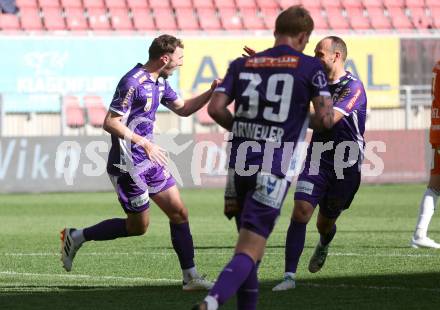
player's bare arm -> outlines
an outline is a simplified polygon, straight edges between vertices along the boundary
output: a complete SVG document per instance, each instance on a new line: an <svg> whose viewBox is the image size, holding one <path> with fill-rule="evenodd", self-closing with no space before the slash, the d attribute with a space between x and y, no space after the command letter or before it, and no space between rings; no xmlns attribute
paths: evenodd
<svg viewBox="0 0 440 310"><path fill-rule="evenodd" d="M207 104L212 95L214 90L218 85L221 81L221 79L217 79L212 82L210 89L199 95L190 99L185 100L179 99L173 102L169 107L175 113L180 116L186 117L191 115L202 108L206 104Z"/></svg>
<svg viewBox="0 0 440 310"><path fill-rule="evenodd" d="M313 106L315 113L310 116L310 127L315 130L323 130L332 128L335 122L335 112L333 108L333 104L332 100L330 96L318 96L312 99Z"/></svg>
<svg viewBox="0 0 440 310"><path fill-rule="evenodd" d="M231 102L230 97L224 93L219 92L215 92L212 97L210 102L208 106L208 112L211 117L221 126L230 132L232 130L233 120L233 116L231 112L226 108Z"/></svg>
<svg viewBox="0 0 440 310"><path fill-rule="evenodd" d="M140 145L144 149L150 160L164 166L167 164L167 160L166 151L162 148L157 145L152 143L143 137L135 133L126 126L121 122L122 116L114 112L110 111L106 115L103 126L104 130L111 134L115 135L122 139L128 138L133 143Z"/></svg>

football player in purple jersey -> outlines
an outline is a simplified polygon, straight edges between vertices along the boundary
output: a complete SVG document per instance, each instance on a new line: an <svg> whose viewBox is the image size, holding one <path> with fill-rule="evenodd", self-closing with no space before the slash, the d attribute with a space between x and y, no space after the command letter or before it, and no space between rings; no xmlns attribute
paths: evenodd
<svg viewBox="0 0 440 310"><path fill-rule="evenodd" d="M298 263L304 247L306 231L306 226L313 214L315 207L319 204L319 211L317 219L317 228L320 235L320 239L310 260L308 268L310 272L314 273L320 270L324 264L328 253L329 245L336 233L336 221L342 211L349 207L359 187L361 179L361 166L364 155L365 140L363 136L365 129L367 102L367 98L362 82L344 69L345 61L347 57L347 48L345 43L340 37L330 36L320 40L315 49L315 57L320 59L327 73L330 91L334 104L334 125L331 130L323 131L314 131L307 152L304 168L298 178L295 194L294 207L286 238L285 257L285 272L283 281L273 288L274 291L281 291L295 288L295 276Z"/></svg>
<svg viewBox="0 0 440 310"><path fill-rule="evenodd" d="M312 121L319 128L331 128L333 124L333 106L322 65L317 58L307 56L302 53L308 41L314 26L313 20L307 10L300 6L293 6L280 13L276 20L274 35L276 40L273 47L249 57L239 58L232 62L222 83L217 87L208 107L208 111L218 124L232 132L232 136L228 178L225 193L226 210L238 210L239 235L233 257L220 274L214 286L204 300L192 309L217 309L236 293L238 309L256 309L258 297L258 285L257 270L264 253L266 242L280 213L280 209L290 184L289 168L297 143L303 141L309 122L309 105L312 100L316 112ZM234 116L226 107L235 100Z"/></svg>
<svg viewBox="0 0 440 310"><path fill-rule="evenodd" d="M180 40L170 35L162 35L154 39L149 49L149 58L146 64L138 64L122 77L118 85L104 122L104 129L111 134L112 145L109 153L107 169L121 205L127 218L112 218L83 229L65 228L62 232L62 262L66 271L70 271L75 254L84 242L108 240L125 237L143 235L147 230L150 218L149 213L150 197L169 218L172 244L179 260L183 276L183 290L211 289L212 284L197 273L194 261L194 248L188 220L188 211L182 201L174 179L166 168L167 158L165 150L154 143L153 130L156 112L160 103L180 116L189 116L204 106L209 100L219 80L212 81L211 89L189 100L182 100L168 83L167 78L183 64L183 44Z"/></svg>

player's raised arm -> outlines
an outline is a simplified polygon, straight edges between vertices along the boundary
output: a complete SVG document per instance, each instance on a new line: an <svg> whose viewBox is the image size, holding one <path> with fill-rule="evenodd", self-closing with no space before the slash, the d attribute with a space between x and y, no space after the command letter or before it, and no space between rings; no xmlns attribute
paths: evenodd
<svg viewBox="0 0 440 310"><path fill-rule="evenodd" d="M329 95L321 95L313 98L312 100L315 113L310 116L310 127L315 130L321 130L328 129L332 128L335 122L334 117L333 103L331 98L329 93Z"/></svg>
<svg viewBox="0 0 440 310"><path fill-rule="evenodd" d="M190 99L184 100L180 98L172 103L167 105L173 112L180 116L186 117L191 115L202 108L206 104L207 104L212 95L214 90L218 85L221 81L221 79L217 79L212 82L210 89L201 94Z"/></svg>
<svg viewBox="0 0 440 310"><path fill-rule="evenodd" d="M208 106L208 112L211 117L221 126L227 130L231 131L233 123L233 116L231 112L226 107L231 103L231 99L229 97L226 93L219 92L215 92L212 97L210 102Z"/></svg>

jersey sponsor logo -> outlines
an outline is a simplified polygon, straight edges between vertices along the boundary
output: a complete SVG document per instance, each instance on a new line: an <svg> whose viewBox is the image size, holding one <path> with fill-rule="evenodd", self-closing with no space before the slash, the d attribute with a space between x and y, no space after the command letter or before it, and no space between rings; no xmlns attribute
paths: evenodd
<svg viewBox="0 0 440 310"><path fill-rule="evenodd" d="M253 199L265 205L276 209L280 209L283 201L288 184L286 180L278 177L274 175L261 172L257 174L256 188L252 196Z"/></svg>
<svg viewBox="0 0 440 310"><path fill-rule="evenodd" d="M142 70L140 70L134 74L133 77L133 78L138 79L143 73L144 75L144 71Z"/></svg>
<svg viewBox="0 0 440 310"><path fill-rule="evenodd" d="M257 68L268 67L278 67L295 68L298 66L299 62L299 57L290 55L284 55L286 56L274 57L269 57L265 56L259 57L254 57L248 58L245 64L245 67Z"/></svg>
<svg viewBox="0 0 440 310"><path fill-rule="evenodd" d="M272 182L269 177L267 182L267 186L266 187L268 196L269 195L274 191L276 184L277 180L276 179Z"/></svg>
<svg viewBox="0 0 440 310"><path fill-rule="evenodd" d="M345 98L351 93L351 89L347 87L339 95L339 91L341 91L341 89L337 89L334 94L332 99L333 99L334 102L342 101Z"/></svg>
<svg viewBox="0 0 440 310"><path fill-rule="evenodd" d="M139 84L141 84L147 80L148 79L146 75L141 76L138 80Z"/></svg>
<svg viewBox="0 0 440 310"><path fill-rule="evenodd" d="M125 96L123 100L122 105L124 107L128 106L129 102L130 99L135 89L133 86L130 86L130 87Z"/></svg>
<svg viewBox="0 0 440 310"><path fill-rule="evenodd" d="M350 101L349 102L346 109L351 110L359 97L361 93L361 90L359 89L358 88L356 92Z"/></svg>
<svg viewBox="0 0 440 310"><path fill-rule="evenodd" d="M322 70L320 70L316 72L312 78L312 85L313 85L318 88L323 88L327 86L327 78L325 74Z"/></svg>
<svg viewBox="0 0 440 310"><path fill-rule="evenodd" d="M309 195L311 195L313 191L314 187L314 184L310 182L306 181L298 181L296 187L296 192L299 193L305 193Z"/></svg>
<svg viewBox="0 0 440 310"><path fill-rule="evenodd" d="M137 208L144 206L149 201L149 197L148 193L143 193L142 195L135 197L131 199L129 199L130 203L132 207Z"/></svg>

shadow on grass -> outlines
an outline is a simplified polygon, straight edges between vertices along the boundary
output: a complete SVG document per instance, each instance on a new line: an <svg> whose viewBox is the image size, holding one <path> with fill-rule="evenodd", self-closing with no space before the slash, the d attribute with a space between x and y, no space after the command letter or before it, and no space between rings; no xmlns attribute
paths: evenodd
<svg viewBox="0 0 440 310"><path fill-rule="evenodd" d="M261 283L258 309L287 309L324 309L328 310L337 309L366 309L370 310L383 309L440 309L440 273L420 273L416 274L396 274L362 277L317 278L311 280L299 281L295 290L274 293L270 290L278 282L266 281ZM2 286L0 296L1 309L129 309L190 309L194 303L201 300L207 292L182 292L180 285L164 285L162 286L135 286L131 287L75 286ZM222 309L235 309L235 300L231 299Z"/></svg>

